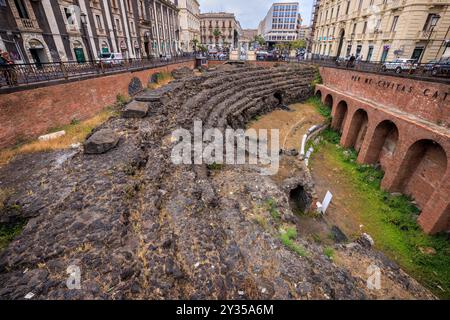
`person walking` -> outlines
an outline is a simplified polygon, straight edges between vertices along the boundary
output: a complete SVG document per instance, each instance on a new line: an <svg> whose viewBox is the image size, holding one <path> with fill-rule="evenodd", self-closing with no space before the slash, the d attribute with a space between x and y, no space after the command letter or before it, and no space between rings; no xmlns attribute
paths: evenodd
<svg viewBox="0 0 450 320"><path fill-rule="evenodd" d="M0 53L1 57L1 60L3 60L4 68L5 68L4 73L6 80L7 84L11 86L16 85L17 85L17 74L15 68L15 64L13 60L10 57L9 53L5 51L4 51Z"/></svg>
<svg viewBox="0 0 450 320"><path fill-rule="evenodd" d="M350 68L354 67L354 63L356 59L354 55L355 54L352 54L349 59L347 66L347 68Z"/></svg>

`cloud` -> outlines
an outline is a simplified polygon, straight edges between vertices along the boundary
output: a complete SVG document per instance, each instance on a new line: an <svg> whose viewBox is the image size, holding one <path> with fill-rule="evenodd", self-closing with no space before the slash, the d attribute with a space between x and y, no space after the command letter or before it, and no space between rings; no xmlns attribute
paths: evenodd
<svg viewBox="0 0 450 320"><path fill-rule="evenodd" d="M199 0L201 12L205 13L208 12L227 12L234 13L241 24L242 28L251 28L256 29L259 23L266 15L270 7L274 1L272 0ZM306 0L302 1L298 1L300 4L300 12L303 18L303 24L309 24L313 0Z"/></svg>

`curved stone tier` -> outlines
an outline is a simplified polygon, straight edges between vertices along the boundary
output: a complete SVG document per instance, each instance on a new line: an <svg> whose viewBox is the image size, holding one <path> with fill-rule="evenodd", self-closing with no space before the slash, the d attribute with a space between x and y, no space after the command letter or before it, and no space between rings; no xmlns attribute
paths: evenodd
<svg viewBox="0 0 450 320"><path fill-rule="evenodd" d="M170 138L173 130L180 128L191 130L194 120L203 120L204 127L241 128L254 117L309 97L312 92L311 84L315 71L312 67L283 65L273 68L239 67L207 72L201 76L179 79L164 87L138 96L126 118L120 116L111 119L95 130L110 129L120 138L117 146L102 154L86 154L82 152L66 151L34 156L39 164L28 170L25 157L11 164L25 173L15 181L15 192L2 213L2 219L29 219L23 231L0 255L0 298L20 299L32 291L37 299L79 299L84 298L127 299L289 299L312 298L358 299L369 297L364 283L325 257L320 246L300 239L308 255L303 257L285 247L275 235L268 232L254 220L269 199L275 199L282 223L293 220L288 199L289 193L269 177L260 175L255 166L226 166L221 170L214 170L205 165L173 165L170 159L173 143ZM67 269L71 265L79 267L81 272L81 290L70 290L66 287ZM411 290L422 296L427 296L418 285L409 284ZM139 107L139 103L148 104L148 109Z"/></svg>

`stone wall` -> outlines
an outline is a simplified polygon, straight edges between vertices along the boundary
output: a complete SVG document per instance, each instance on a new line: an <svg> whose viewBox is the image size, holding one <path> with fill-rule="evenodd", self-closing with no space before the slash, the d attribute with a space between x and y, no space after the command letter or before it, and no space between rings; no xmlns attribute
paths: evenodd
<svg viewBox="0 0 450 320"><path fill-rule="evenodd" d="M0 148L13 145L19 141L35 138L53 128L68 124L74 119L81 120L89 118L105 107L114 103L118 94L128 96L130 92L135 93L140 84L144 89L150 80L152 75L159 72L169 71L186 66L190 68L194 68L194 62L190 61L136 72L125 72L107 76L60 84L5 94L0 94Z"/></svg>

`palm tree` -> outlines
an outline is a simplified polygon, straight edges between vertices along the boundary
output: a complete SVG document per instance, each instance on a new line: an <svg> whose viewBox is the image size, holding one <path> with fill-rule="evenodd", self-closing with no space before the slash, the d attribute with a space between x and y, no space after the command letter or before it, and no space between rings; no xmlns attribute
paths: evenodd
<svg viewBox="0 0 450 320"><path fill-rule="evenodd" d="M197 46L199 42L200 41L196 38L195 37L192 41L193 46L194 50L195 53L197 50Z"/></svg>
<svg viewBox="0 0 450 320"><path fill-rule="evenodd" d="M217 48L219 37L220 37L222 33L221 34L220 30L216 29L213 32L214 37L215 37L216 46Z"/></svg>

